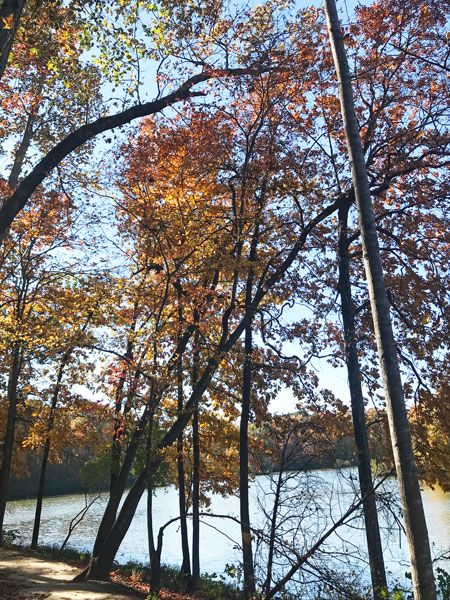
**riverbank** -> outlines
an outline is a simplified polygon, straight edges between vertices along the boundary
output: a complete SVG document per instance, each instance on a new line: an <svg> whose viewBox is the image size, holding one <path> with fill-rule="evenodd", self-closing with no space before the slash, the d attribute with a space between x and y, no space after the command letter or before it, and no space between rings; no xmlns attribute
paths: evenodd
<svg viewBox="0 0 450 600"><path fill-rule="evenodd" d="M73 578L81 571L84 563L80 560L72 560L57 558L49 551L33 551L27 548L0 548L0 600L144 600L149 593L148 584L143 573L138 570L122 568L111 574L111 582L92 581L72 583ZM228 586L221 587L220 583L206 582L208 589L203 589L193 596L180 591L174 578L172 589L163 586L158 597L162 600L207 600L211 598L227 600L236 596Z"/></svg>

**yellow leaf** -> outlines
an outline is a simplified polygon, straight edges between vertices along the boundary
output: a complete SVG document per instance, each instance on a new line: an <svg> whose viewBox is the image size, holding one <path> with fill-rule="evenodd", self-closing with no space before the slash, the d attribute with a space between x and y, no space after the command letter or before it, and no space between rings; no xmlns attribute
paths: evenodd
<svg viewBox="0 0 450 600"><path fill-rule="evenodd" d="M6 17L2 17L2 20L4 25L4 29L13 29L14 23L14 17L12 12L11 14Z"/></svg>

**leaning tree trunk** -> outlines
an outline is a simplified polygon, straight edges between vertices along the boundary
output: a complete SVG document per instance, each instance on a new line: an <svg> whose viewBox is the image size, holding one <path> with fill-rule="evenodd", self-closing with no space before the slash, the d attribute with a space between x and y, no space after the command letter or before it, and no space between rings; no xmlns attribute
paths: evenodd
<svg viewBox="0 0 450 600"><path fill-rule="evenodd" d="M13 355L13 359L9 374L7 394L8 409L6 429L2 447L2 466L0 472L0 548L3 543L3 525L6 508L7 496L9 482L14 441L15 424L17 411L17 388L21 366L21 350L18 344L14 348Z"/></svg>
<svg viewBox="0 0 450 600"><path fill-rule="evenodd" d="M338 287L341 298L342 313L344 329L345 351L353 420L355 440L358 452L358 469L365 524L365 531L368 549L374 600L383 600L383 590L387 585L376 503L373 486L368 439L365 418L365 414L355 330L354 308L352 298L347 230L348 207L339 210L339 283Z"/></svg>
<svg viewBox="0 0 450 600"><path fill-rule="evenodd" d="M135 481L127 496L119 513L113 525L104 537L103 542L97 553L91 560L89 564L80 574L75 577L73 581L77 581L91 579L95 579L105 581L109 581L111 571L115 556L119 548L121 543L127 532L138 504L147 485L147 473L145 468Z"/></svg>
<svg viewBox="0 0 450 600"><path fill-rule="evenodd" d="M389 427L411 561L412 582L415 600L436 600L436 592L433 574L428 534L424 513L404 398L403 390L384 279L375 224L375 220L366 168L353 99L351 79L336 8L335 0L325 0L325 9L331 46L338 80L341 106L359 217L364 261L381 370L384 386Z"/></svg>
<svg viewBox="0 0 450 600"><path fill-rule="evenodd" d="M99 527L93 549L93 557L97 557L102 547L116 520L117 511L119 507L126 484L136 453L140 438L144 431L148 417L148 413L144 413L140 423L134 432L130 443L126 451L121 468L109 497L108 502Z"/></svg>

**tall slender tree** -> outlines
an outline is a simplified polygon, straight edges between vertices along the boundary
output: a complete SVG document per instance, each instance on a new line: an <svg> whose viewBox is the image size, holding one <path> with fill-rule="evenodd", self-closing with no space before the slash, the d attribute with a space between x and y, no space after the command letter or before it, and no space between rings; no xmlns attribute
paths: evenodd
<svg viewBox="0 0 450 600"><path fill-rule="evenodd" d="M326 0L325 9L331 46L338 80L342 112L361 231L365 269L368 282L370 299L386 399L391 438L410 552L414 593L417 600L435 600L436 594L427 529L406 410L396 346L391 323L389 307L378 244L378 240L369 184L364 156L354 104L351 79L335 2L334 0Z"/></svg>
<svg viewBox="0 0 450 600"><path fill-rule="evenodd" d="M348 214L348 207L339 209L339 282L338 287L341 298L345 345L345 353L351 402L355 440L358 451L358 466L360 486L364 512L365 528L371 572L374 600L382 600L387 584L376 502L372 477L370 452L366 425L365 408L362 389L355 329L354 307L351 288L347 226Z"/></svg>

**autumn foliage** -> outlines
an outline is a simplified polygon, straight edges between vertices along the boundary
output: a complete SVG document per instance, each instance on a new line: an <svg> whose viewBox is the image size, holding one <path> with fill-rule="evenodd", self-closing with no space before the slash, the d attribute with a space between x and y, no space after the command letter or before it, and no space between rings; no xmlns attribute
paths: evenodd
<svg viewBox="0 0 450 600"><path fill-rule="evenodd" d="M50 460L59 461L65 449L87 447L110 459L111 496L105 528L113 532L127 476L134 474L136 499L149 486L156 471L186 492L187 511L192 507L191 489L199 472L200 505L207 507L210 492L231 495L239 489L239 422L243 403L244 365L249 359L245 333L252 330L249 446L253 465L282 462L284 451L322 458L353 435L347 392L334 384L334 370L345 365L346 352L339 301L339 215L347 214L349 264L357 346L372 456L382 471L390 470L392 460L385 425L385 407L363 262L361 238L334 67L322 11L313 7L296 12L292 2L269 0L258 6L227 6L221 2L27 2L15 32L15 43L0 83L0 135L4 149L0 187L0 342L1 354L0 436L4 439L4 477L26 475L26 453L41 453L48 444ZM450 163L448 16L441 2L387 0L358 6L344 25L344 39L352 76L355 102L417 462L423 482L449 491L449 247L448 167ZM290 394L297 413L284 417L274 414L282 394Z"/></svg>

